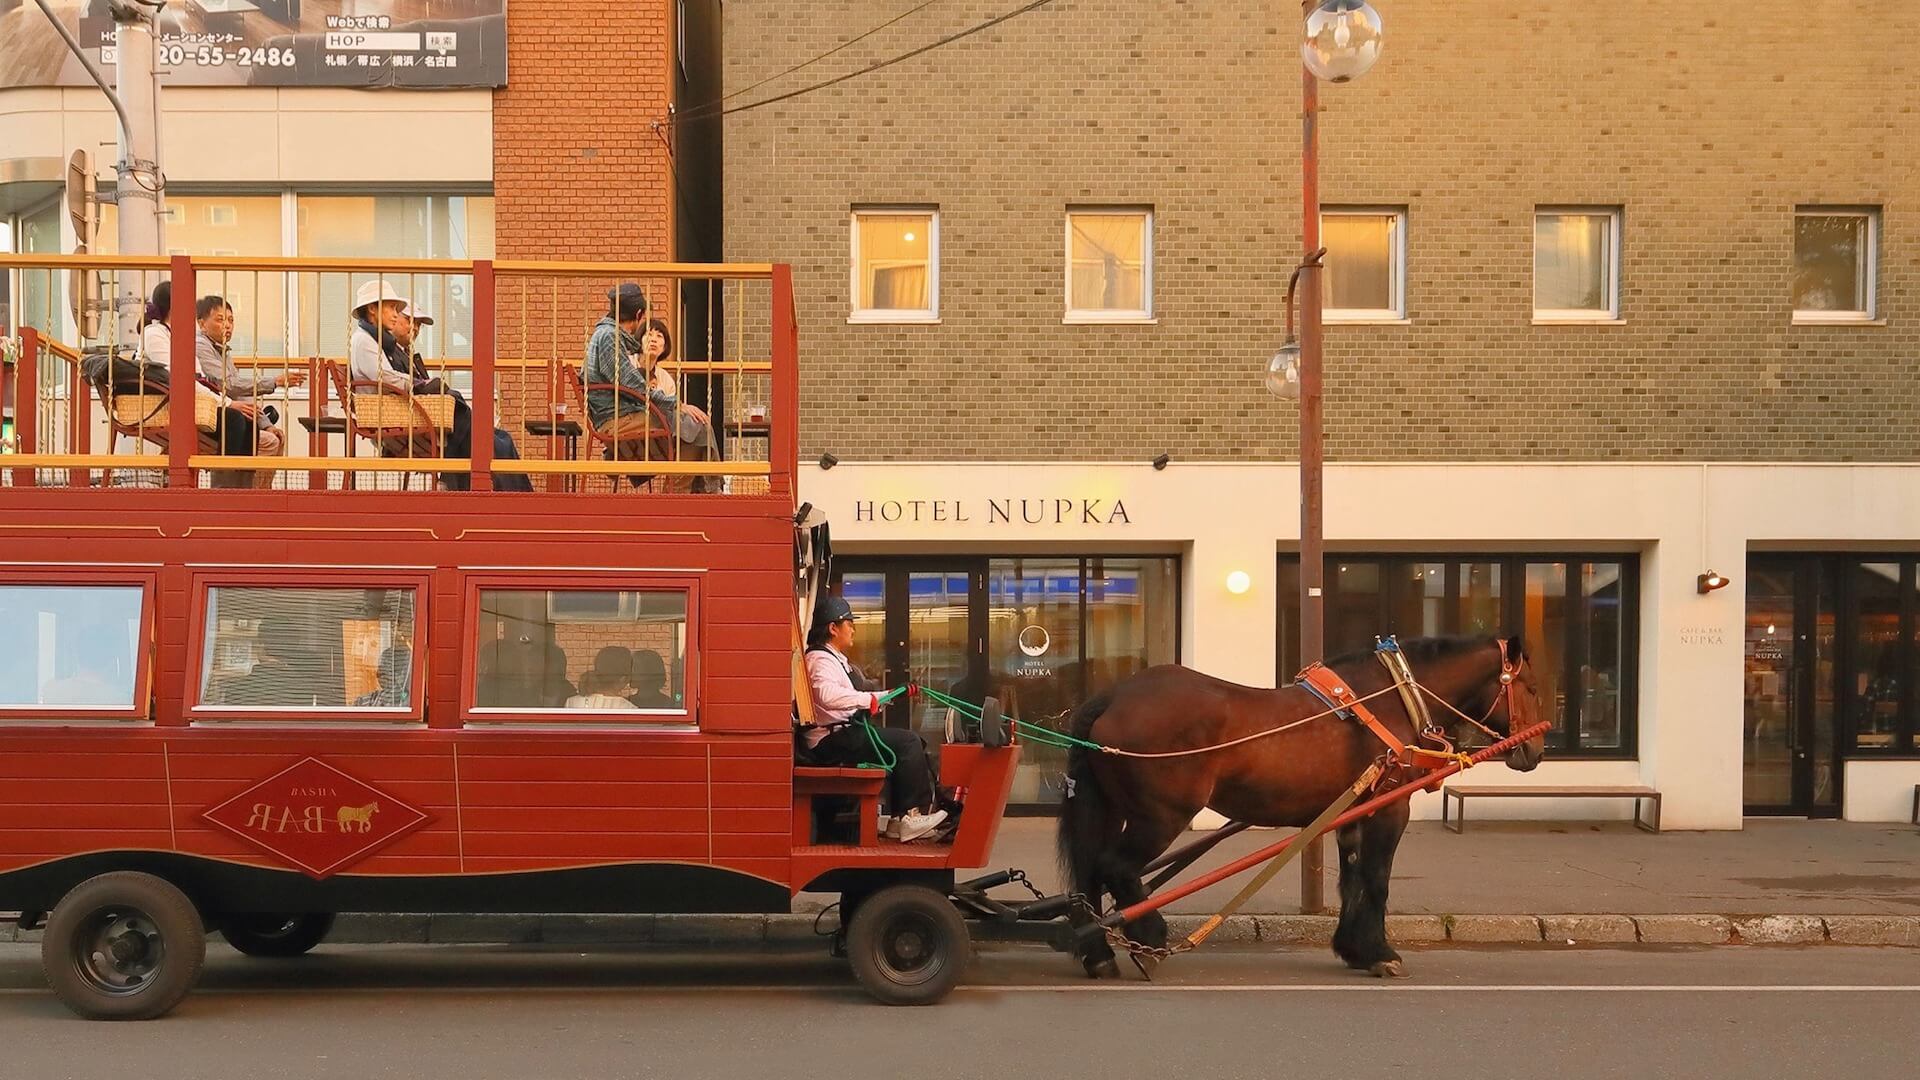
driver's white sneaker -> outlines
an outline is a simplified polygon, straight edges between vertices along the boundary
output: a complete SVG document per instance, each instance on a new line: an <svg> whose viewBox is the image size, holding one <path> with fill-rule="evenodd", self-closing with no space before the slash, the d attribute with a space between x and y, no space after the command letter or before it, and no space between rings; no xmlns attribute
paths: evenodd
<svg viewBox="0 0 1920 1080"><path fill-rule="evenodd" d="M898 831L898 838L902 843L911 842L922 838L933 832L948 816L943 809L929 814L910 811L896 818L894 824Z"/></svg>

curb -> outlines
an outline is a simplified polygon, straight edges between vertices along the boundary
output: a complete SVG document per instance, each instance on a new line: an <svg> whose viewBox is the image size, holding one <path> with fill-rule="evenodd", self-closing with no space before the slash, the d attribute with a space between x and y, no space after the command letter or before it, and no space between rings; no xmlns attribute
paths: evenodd
<svg viewBox="0 0 1920 1080"><path fill-rule="evenodd" d="M1826 944L1920 948L1920 915L1846 915L1594 914L1530 915L1486 914L1434 915L1388 915L1388 937L1406 945L1511 944L1566 946L1656 945L1803 946ZM795 946L824 940L814 933L816 912L769 915L667 915L341 914L327 941L336 944L622 944ZM1338 920L1332 915L1259 914L1229 916L1208 939L1215 944L1329 945ZM997 933L998 926L977 924L980 939L1044 940L1043 924L1020 924L1025 935ZM1185 937L1207 920L1207 916L1176 914L1166 917L1171 937ZM0 922L0 942L39 942L41 931L19 931L11 919Z"/></svg>

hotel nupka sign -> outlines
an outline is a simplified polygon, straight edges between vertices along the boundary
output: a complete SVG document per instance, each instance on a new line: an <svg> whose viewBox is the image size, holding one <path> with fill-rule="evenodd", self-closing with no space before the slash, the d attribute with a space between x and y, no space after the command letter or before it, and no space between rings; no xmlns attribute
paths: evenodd
<svg viewBox="0 0 1920 1080"><path fill-rule="evenodd" d="M359 0L351 4L297 0L175 0L162 9L158 27L156 65L165 86L313 86L367 88L494 88L507 84L505 0ZM0 87L92 86L92 82L41 10L30 1L9 11L0 3ZM106 0L50 0L53 11L92 59L111 73L117 60L115 30Z"/></svg>
<svg viewBox="0 0 1920 1080"><path fill-rule="evenodd" d="M860 499L853 501L853 521L861 523L906 524L980 524L1003 527L1126 526L1133 524L1124 501L1117 498L1016 497L1012 496L980 499L946 498Z"/></svg>

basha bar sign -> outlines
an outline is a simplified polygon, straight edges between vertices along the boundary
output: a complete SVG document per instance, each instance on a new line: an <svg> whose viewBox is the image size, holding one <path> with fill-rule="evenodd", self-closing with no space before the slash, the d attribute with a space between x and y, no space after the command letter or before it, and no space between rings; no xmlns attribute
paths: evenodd
<svg viewBox="0 0 1920 1080"><path fill-rule="evenodd" d="M855 522L904 523L945 523L1019 526L1072 525L1124 526L1132 523L1123 501L1118 499L1018 498L1006 497L973 502L961 499L914 499L856 500L853 505Z"/></svg>

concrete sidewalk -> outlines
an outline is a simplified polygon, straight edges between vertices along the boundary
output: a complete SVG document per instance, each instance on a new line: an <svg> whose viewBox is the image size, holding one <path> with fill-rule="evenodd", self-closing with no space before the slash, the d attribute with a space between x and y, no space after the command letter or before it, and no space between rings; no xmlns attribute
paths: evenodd
<svg viewBox="0 0 1920 1080"><path fill-rule="evenodd" d="M1741 831L1644 833L1622 823L1473 822L1458 836L1434 822L1413 822L1399 846L1392 877L1390 911L1412 914L1647 913L1920 915L1920 830L1912 826L1796 820L1749 819ZM1058 891L1053 819L1017 818L1005 821L993 853L993 868L1024 868L1043 891ZM1256 913L1298 913L1299 871L1289 865L1244 910ZM1251 830L1227 840L1202 860L1212 867L1283 838L1286 831ZM1171 905L1172 912L1213 913L1245 883L1235 878ZM1326 896L1336 903L1335 845L1329 838Z"/></svg>

